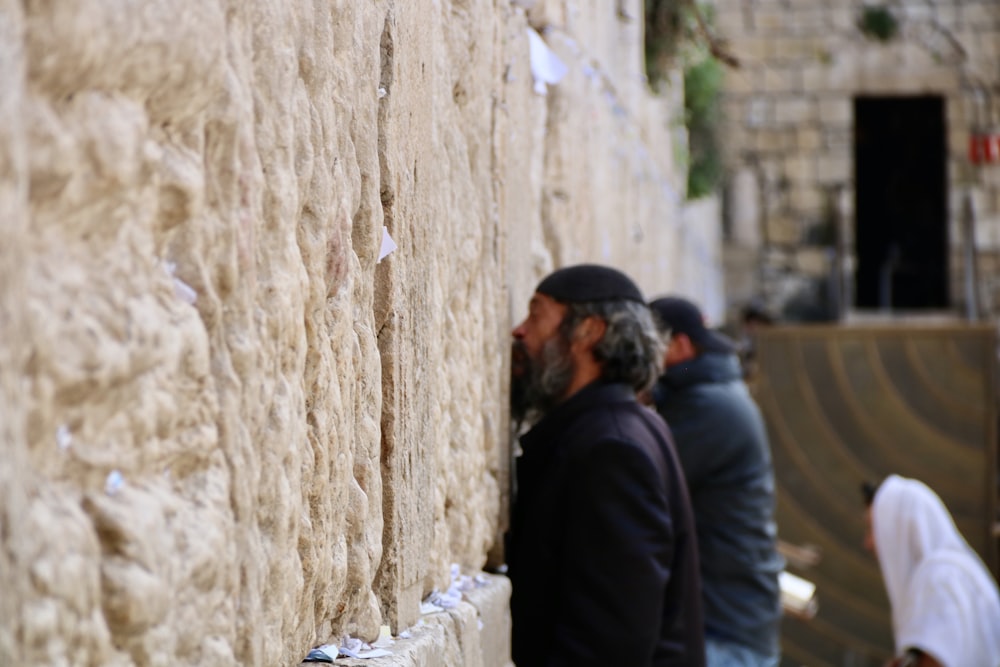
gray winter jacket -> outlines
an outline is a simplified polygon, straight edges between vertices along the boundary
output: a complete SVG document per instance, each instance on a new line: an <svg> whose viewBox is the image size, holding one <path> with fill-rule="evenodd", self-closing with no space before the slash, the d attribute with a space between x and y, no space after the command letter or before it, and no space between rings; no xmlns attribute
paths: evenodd
<svg viewBox="0 0 1000 667"><path fill-rule="evenodd" d="M670 367L653 388L657 409L672 430L694 510L702 579L706 636L743 645L765 656L780 655L780 594L777 577L785 564L776 547L776 528L774 520L775 488L769 443L762 416L743 381L736 355L707 352L687 362Z"/></svg>

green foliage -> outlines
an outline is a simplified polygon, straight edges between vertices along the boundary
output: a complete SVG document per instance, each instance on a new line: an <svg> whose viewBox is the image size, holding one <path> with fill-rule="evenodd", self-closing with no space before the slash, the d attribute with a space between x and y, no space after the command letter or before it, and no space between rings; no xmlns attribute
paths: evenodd
<svg viewBox="0 0 1000 667"><path fill-rule="evenodd" d="M867 37L884 43L889 41L897 36L899 29L898 21L888 7L881 5L865 5L857 22L857 27Z"/></svg>
<svg viewBox="0 0 1000 667"><path fill-rule="evenodd" d="M675 68L684 67L685 124L688 134L688 198L694 199L708 195L715 191L722 178L722 162L717 136L720 123L720 95L723 76L722 65L712 54L706 41L705 27L701 25L701 38L692 0L645 0L645 49L647 77L651 88L656 90ZM697 9L706 24L711 23L713 16L712 6L702 5Z"/></svg>
<svg viewBox="0 0 1000 667"><path fill-rule="evenodd" d="M718 136L721 119L720 104L720 95L723 78L723 68L716 59L707 56L686 68L684 74L685 112L690 155L688 175L688 199L695 199L708 195L715 191L722 177L722 162Z"/></svg>

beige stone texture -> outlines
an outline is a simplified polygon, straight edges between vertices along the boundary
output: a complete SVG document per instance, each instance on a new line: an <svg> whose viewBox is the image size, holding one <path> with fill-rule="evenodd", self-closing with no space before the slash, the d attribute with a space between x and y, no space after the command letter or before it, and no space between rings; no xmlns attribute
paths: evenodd
<svg viewBox="0 0 1000 667"><path fill-rule="evenodd" d="M783 96L775 98L774 107L774 118L776 125L781 126L798 125L810 121L813 117L815 105L811 98L798 96Z"/></svg>
<svg viewBox="0 0 1000 667"><path fill-rule="evenodd" d="M779 215L770 216L766 221L766 234L768 242L777 246L790 245L798 245L801 235L801 229L797 220L787 215Z"/></svg>
<svg viewBox="0 0 1000 667"><path fill-rule="evenodd" d="M802 7L790 6L791 10L785 9L786 20L791 34L811 37L824 34L830 29L830 18L827 6L818 7L814 6L809 6L802 0L796 0Z"/></svg>
<svg viewBox="0 0 1000 667"><path fill-rule="evenodd" d="M717 9L714 20L714 27L721 35L730 36L742 34L746 29L745 12L742 6L731 6L721 7Z"/></svg>
<svg viewBox="0 0 1000 667"><path fill-rule="evenodd" d="M795 184L810 183L816 181L816 161L814 157L808 154L804 153L795 152L784 158L783 163L785 179Z"/></svg>
<svg viewBox="0 0 1000 667"><path fill-rule="evenodd" d="M0 536L16 536L14 527L22 521L29 505L30 480L26 479L29 451L26 439L29 383L26 374L30 358L26 345L11 345L9 341L25 341L28 337L28 315L20 305L20 299L27 286L29 259L23 249L29 244L30 220L27 209L29 181L27 174L28 154L25 121L21 110L25 102L24 44L20 38L24 28L24 18L20 3L4 0L0 4L0 69L0 77L6 86L0 98L0 216L4 241L0 245L0 445L3 449L3 462L0 466ZM27 541L6 539L0 546L0 641L0 664L15 664L23 653L21 644L26 625L21 617L21 602L31 594L31 584L26 575L32 548ZM58 612L60 605L55 599L48 605L51 612Z"/></svg>
<svg viewBox="0 0 1000 667"><path fill-rule="evenodd" d="M781 33L791 28L789 20L789 13L782 7L773 5L766 7L762 6L753 10L752 15L752 21L755 32L764 35L773 35L777 33Z"/></svg>
<svg viewBox="0 0 1000 667"><path fill-rule="evenodd" d="M784 63L815 59L819 57L824 51L825 43L821 37L803 36L801 37L789 37L771 40L768 52L769 59L776 63Z"/></svg>
<svg viewBox="0 0 1000 667"><path fill-rule="evenodd" d="M743 119L744 124L750 128L768 127L775 123L775 112L776 102L765 97L757 96L745 100ZM731 146L730 149L736 148Z"/></svg>
<svg viewBox="0 0 1000 667"><path fill-rule="evenodd" d="M794 130L780 129L761 129L753 132L754 138L752 146L755 150L762 154L771 153L783 153L796 145Z"/></svg>
<svg viewBox="0 0 1000 667"><path fill-rule="evenodd" d="M743 167L734 174L730 181L730 188L728 193L729 205L730 238L734 247L757 249L761 241L761 194L762 186L758 172L750 167Z"/></svg>
<svg viewBox="0 0 1000 667"><path fill-rule="evenodd" d="M842 154L834 155L821 154L816 157L816 163L815 180L822 184L847 183L851 178L851 171L853 167L851 163L850 157Z"/></svg>
<svg viewBox="0 0 1000 667"><path fill-rule="evenodd" d="M858 16L858 9L855 3L848 4L834 3L824 3L828 5L829 29L829 33L849 34L846 32L855 28Z"/></svg>
<svg viewBox="0 0 1000 667"><path fill-rule="evenodd" d="M833 126L850 126L853 121L853 100L849 98L829 96L819 99L817 104L819 121L823 125L828 127Z"/></svg>
<svg viewBox="0 0 1000 667"><path fill-rule="evenodd" d="M726 297L730 303L744 304L759 296L760 290L759 268L760 266L758 248L731 244L727 244L724 248L724 261L728 269Z"/></svg>
<svg viewBox="0 0 1000 667"><path fill-rule="evenodd" d="M685 203L680 77L654 96L644 81L639 0L505 2L204 0L0 2L0 220L0 449L0 665L137 666L295 665L312 646L351 635L372 640L384 623L397 632L420 622L419 600L448 584L453 562L471 571L501 562L510 480L507 387L509 332L542 274L565 263L597 260L628 270L647 293L680 290L711 305L722 301L718 202ZM388 664L443 665L507 664L506 588L499 584L487 608L467 605L436 626L430 647ZM532 90L528 26L538 29L569 71L544 97ZM379 262L384 226L399 248Z"/></svg>
<svg viewBox="0 0 1000 667"><path fill-rule="evenodd" d="M822 277L828 275L830 270L830 262L831 256L828 250L823 248L809 247L804 247L797 250L794 255L795 270L802 275L812 277Z"/></svg>
<svg viewBox="0 0 1000 667"><path fill-rule="evenodd" d="M742 68L738 69L726 68L723 73L725 82L724 87L728 95L741 95L755 92L759 90L761 74L755 71L748 71Z"/></svg>
<svg viewBox="0 0 1000 667"><path fill-rule="evenodd" d="M737 36L735 35L730 37L734 53L738 54L741 62L747 65L758 65L766 61L771 48L771 40L761 37L755 37L749 36L755 33L749 33Z"/></svg>
<svg viewBox="0 0 1000 667"><path fill-rule="evenodd" d="M819 150L822 146L822 132L816 127L810 127L806 126L798 129L796 133L796 148L801 151L806 152L813 152Z"/></svg>
<svg viewBox="0 0 1000 667"><path fill-rule="evenodd" d="M788 200L790 204L802 219L812 219L822 211L825 203L822 192L807 180L802 184L797 184L789 193Z"/></svg>
<svg viewBox="0 0 1000 667"><path fill-rule="evenodd" d="M786 67L778 68L776 67L765 70L760 84L757 89L758 91L770 94L787 93L794 93L800 91L802 84L802 73L800 69L796 67Z"/></svg>

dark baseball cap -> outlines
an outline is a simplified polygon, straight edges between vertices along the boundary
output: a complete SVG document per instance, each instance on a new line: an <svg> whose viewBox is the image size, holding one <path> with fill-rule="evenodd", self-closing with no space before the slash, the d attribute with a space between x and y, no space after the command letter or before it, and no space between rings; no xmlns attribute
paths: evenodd
<svg viewBox="0 0 1000 667"><path fill-rule="evenodd" d="M536 288L537 293L543 294L563 303L573 303L624 300L646 303L642 293L633 281L623 273L610 267L592 264L580 264L556 270L541 281Z"/></svg>
<svg viewBox="0 0 1000 667"><path fill-rule="evenodd" d="M661 329L669 329L672 334L685 334L697 346L705 351L731 353L736 351L736 343L727 336L706 327L704 315L695 304L681 297L663 297L653 301L649 305Z"/></svg>

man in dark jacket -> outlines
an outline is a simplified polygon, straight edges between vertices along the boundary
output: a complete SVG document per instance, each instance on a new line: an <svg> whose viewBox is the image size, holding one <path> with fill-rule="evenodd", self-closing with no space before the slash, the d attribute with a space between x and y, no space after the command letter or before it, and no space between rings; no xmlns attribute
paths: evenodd
<svg viewBox="0 0 1000 667"><path fill-rule="evenodd" d="M648 388L658 375L662 344L640 290L624 274L603 266L580 265L558 270L542 280L531 299L527 318L513 330L512 394L515 414L529 412L540 420L521 439L522 454L517 463L517 491L507 555L512 584L513 658L518 667L625 665L629 667L704 666L700 589L693 521L682 473L662 418L636 401L636 391Z"/></svg>
<svg viewBox="0 0 1000 667"><path fill-rule="evenodd" d="M654 387L653 396L657 409L671 428L688 485L696 521L703 590L707 663L711 667L771 666L780 663L780 592L777 578L785 563L777 550L774 516L774 479L768 438L760 411L747 391L733 341L706 328L703 315L691 301L669 296L650 303L661 330L671 336L663 364L666 369Z"/></svg>

